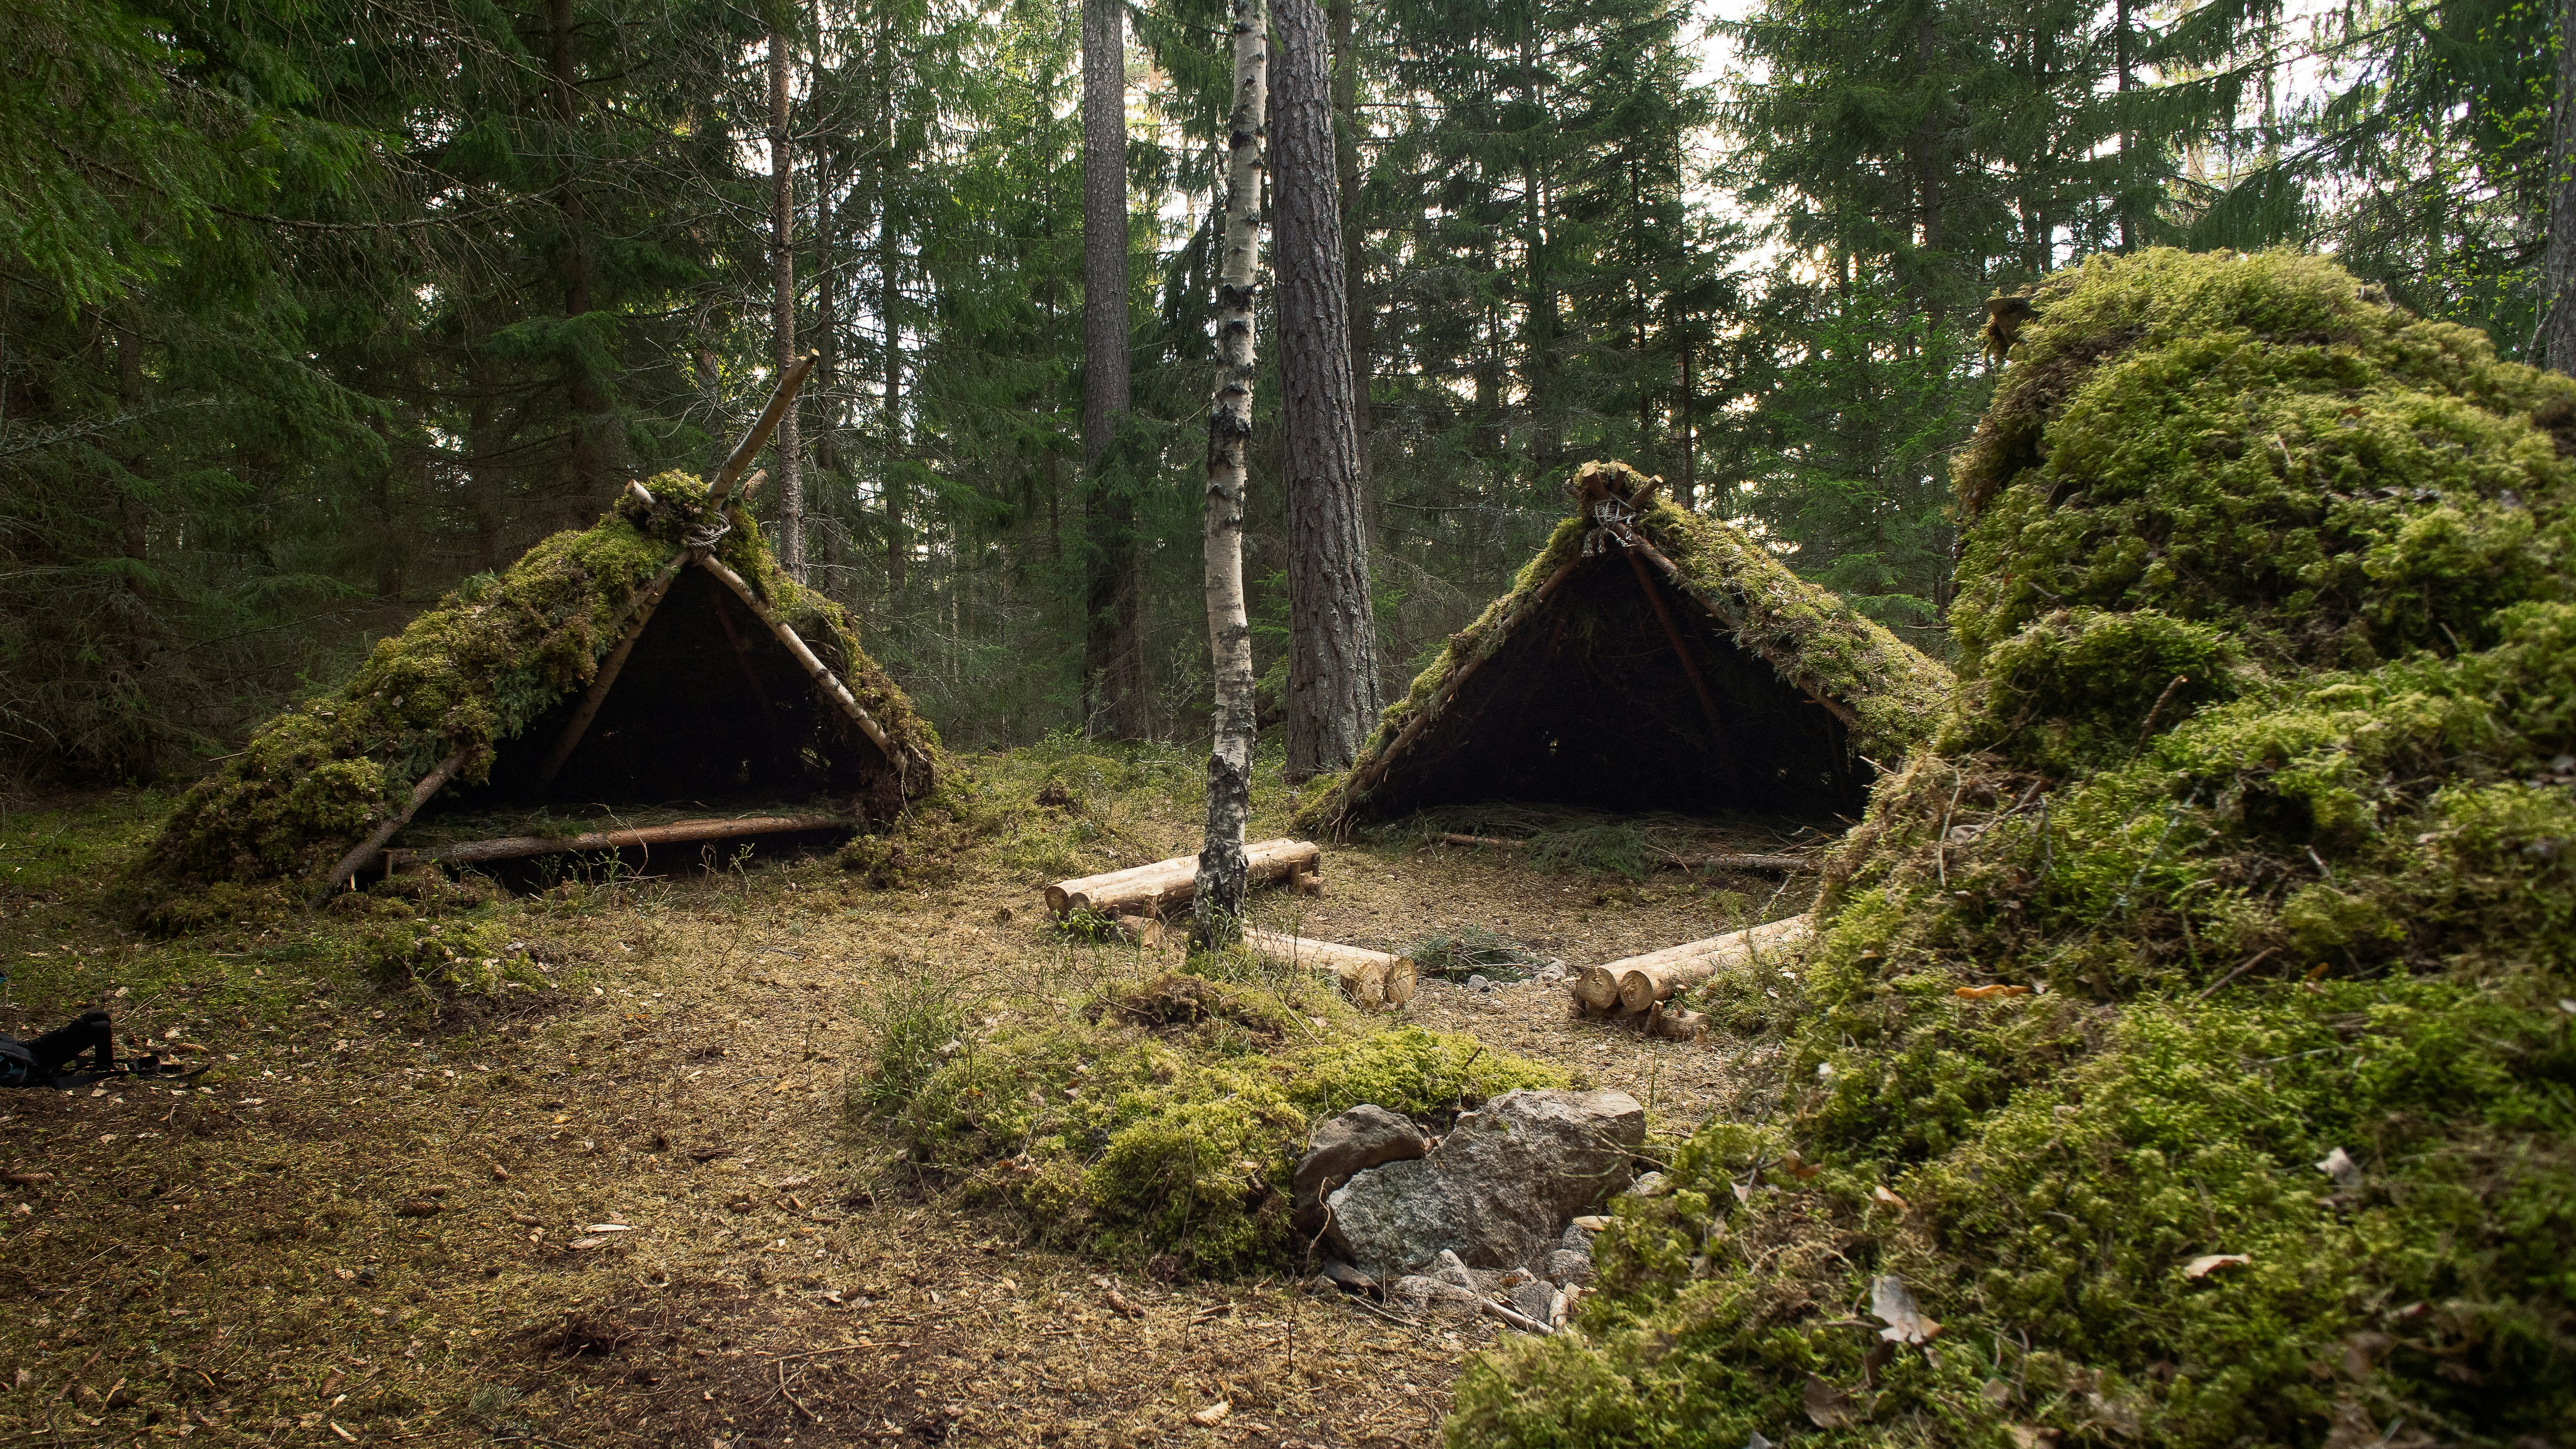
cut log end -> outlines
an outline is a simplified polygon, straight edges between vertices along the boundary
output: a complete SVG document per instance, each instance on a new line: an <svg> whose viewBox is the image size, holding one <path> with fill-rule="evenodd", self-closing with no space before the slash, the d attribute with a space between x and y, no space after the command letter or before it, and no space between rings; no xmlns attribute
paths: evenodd
<svg viewBox="0 0 2576 1449"><path fill-rule="evenodd" d="M1246 946L1260 956L1333 977L1347 998L1366 1010L1405 1005L1412 997L1417 973L1415 963L1408 958L1332 942L1315 940L1247 927L1242 936Z"/></svg>
<svg viewBox="0 0 2576 1449"><path fill-rule="evenodd" d="M1606 1011L1619 1004L1621 998L1620 977L1607 966L1585 966L1573 981L1573 993L1583 1005L1597 1011Z"/></svg>

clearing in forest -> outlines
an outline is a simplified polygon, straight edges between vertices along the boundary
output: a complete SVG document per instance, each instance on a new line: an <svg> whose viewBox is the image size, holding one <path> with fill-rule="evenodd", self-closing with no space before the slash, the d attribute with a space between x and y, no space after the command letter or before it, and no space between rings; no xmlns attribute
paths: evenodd
<svg viewBox="0 0 2576 1449"><path fill-rule="evenodd" d="M1454 1371L1494 1330L1479 1319L1391 1316L1305 1290L1274 1199L1307 1111L1362 1090L1436 1113L1508 1084L1619 1086L1647 1105L1657 1153L1717 1108L1755 1109L1773 1088L1765 1059L1571 1021L1562 987L1511 978L1548 957L1603 961L1803 907L1777 877L1650 873L1637 831L1597 821L1578 834L1632 874L1389 836L1326 849L1324 896L1256 895L1255 925L1418 954L1424 982L1402 1013L1361 1014L1323 986L1244 962L1207 988L1221 1009L1178 1021L1126 1008L1180 957L1066 935L1043 916L1046 881L1187 851L1198 827L1198 761L1183 752L1096 753L1071 742L965 761L966 774L898 835L863 838L838 859L703 853L559 869L516 893L416 869L307 913L255 898L176 937L130 934L100 888L150 842L168 801L127 795L9 814L0 847L10 992L0 1030L30 1032L104 998L124 1032L213 1067L186 1087L22 1093L0 1102L8 1171L0 1429L12 1443L186 1434L210 1443L479 1442L1431 1443ZM1253 826L1278 830L1292 801L1264 776ZM1199 1161L1208 1147L1259 1144L1269 1152Z"/></svg>

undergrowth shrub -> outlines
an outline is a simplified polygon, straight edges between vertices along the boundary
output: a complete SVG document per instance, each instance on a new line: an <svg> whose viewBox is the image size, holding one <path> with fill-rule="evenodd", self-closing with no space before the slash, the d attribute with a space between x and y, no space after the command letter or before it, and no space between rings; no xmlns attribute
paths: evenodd
<svg viewBox="0 0 2576 1449"><path fill-rule="evenodd" d="M1176 976L1110 988L1083 1013L1003 1021L988 1031L970 1032L935 1063L915 1052L900 1075L883 1068L853 1088L854 1110L883 1113L916 1161L953 1172L965 1198L1016 1207L1034 1240L1132 1260L1167 1254L1196 1274L1229 1274L1288 1266L1298 1253L1288 1222L1289 1176L1314 1120L1367 1101L1442 1127L1461 1111L1512 1088L1568 1085L1563 1072L1489 1050L1469 1038L1404 1027L1359 1035L1354 1015L1317 982L1283 982L1276 988Z"/></svg>
<svg viewBox="0 0 2576 1449"><path fill-rule="evenodd" d="M1821 1445L2536 1446L2576 1443L2576 609L2568 585L2576 381L2497 361L2484 337L2366 300L2350 277L2318 259L2151 254L2092 262L2047 284L1957 481L1966 528L1957 592L1962 698L1936 749L1887 778L1828 870L1817 944L1797 971L1785 1114L1774 1125L1708 1124L1674 1160L1668 1196L1620 1203L1580 1334L1509 1347L1462 1378L1451 1444L1743 1445L1753 1436ZM1892 1279L1941 1327L1936 1338L1883 1332Z"/></svg>

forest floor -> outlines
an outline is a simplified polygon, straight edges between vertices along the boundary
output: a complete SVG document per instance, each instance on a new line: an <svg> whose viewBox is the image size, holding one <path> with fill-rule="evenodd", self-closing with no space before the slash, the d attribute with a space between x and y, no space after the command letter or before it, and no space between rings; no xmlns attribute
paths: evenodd
<svg viewBox="0 0 2576 1449"><path fill-rule="evenodd" d="M1043 921L1042 883L1194 849L1197 760L1177 751L1088 756L1061 748L972 759L982 790L1011 806L1006 829L958 848L929 878L878 891L823 856L733 859L723 867L578 880L489 904L554 984L435 1003L371 977L329 911L164 940L136 934L106 908L104 884L149 838L168 799L138 794L50 801L0 814L0 1030L27 1036L103 999L125 1034L191 1044L213 1069L183 1087L10 1093L0 1107L0 1443L697 1444L843 1443L1364 1445L1436 1443L1452 1378L1493 1331L1480 1320L1395 1321L1299 1288L1293 1268L1250 1280L1162 1281L1141 1266L1031 1248L1029 1226L1004 1209L967 1209L847 1102L881 992L928 971L984 1015L1065 1012L1110 984L1179 967L1180 955L1068 939ZM1473 927L1582 965L1800 909L1767 878L1531 870L1513 857L1392 838L1327 846L1323 898L1260 897L1255 922L1379 948ZM1758 1056L1727 1044L1650 1041L1570 1019L1562 988L1527 981L1484 993L1429 976L1403 1016L1636 1094L1667 1141L1716 1112L1757 1113L1772 1085ZM1085 787L1074 812L1025 808L1041 781L1072 775ZM1254 831L1283 832L1285 795L1265 780Z"/></svg>

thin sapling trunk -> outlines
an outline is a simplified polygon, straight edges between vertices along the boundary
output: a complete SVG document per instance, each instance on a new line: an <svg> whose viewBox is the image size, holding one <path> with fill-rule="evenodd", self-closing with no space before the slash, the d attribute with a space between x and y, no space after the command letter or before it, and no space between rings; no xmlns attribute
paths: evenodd
<svg viewBox="0 0 2576 1449"><path fill-rule="evenodd" d="M1231 18L1236 102L1229 125L1230 163L1223 260L1217 287L1218 366L1211 417L1204 512L1205 588L1215 675L1214 744L1209 762L1206 832L1193 899L1193 948L1207 950L1238 939L1248 872L1244 841L1256 723L1253 666L1243 578L1242 540L1255 367L1254 303L1259 246L1266 112L1266 17L1264 0L1231 0Z"/></svg>

